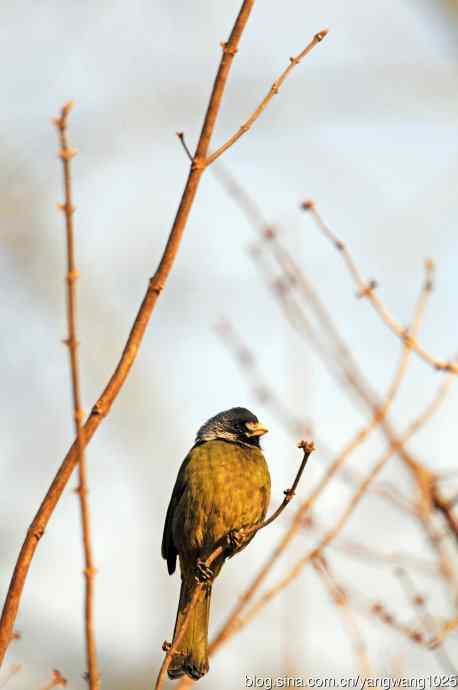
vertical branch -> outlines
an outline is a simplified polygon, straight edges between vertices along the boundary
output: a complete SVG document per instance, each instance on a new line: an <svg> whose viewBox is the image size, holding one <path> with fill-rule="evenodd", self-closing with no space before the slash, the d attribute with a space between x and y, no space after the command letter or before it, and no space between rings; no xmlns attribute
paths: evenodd
<svg viewBox="0 0 458 690"><path fill-rule="evenodd" d="M67 308L68 336L65 343L69 348L74 421L76 437L76 451L79 470L79 485L77 491L80 501L85 569L85 625L86 655L88 670L87 676L90 689L95 690L99 687L99 681L93 620L94 579L95 573L92 550L85 453L85 439L83 422L84 414L81 403L76 316L76 294L75 283L79 276L76 266L73 217L74 211L72 196L72 184L70 162L77 152L68 145L67 130L67 121L72 105L70 101L62 108L60 116L54 121L58 130L60 146L59 155L62 161L63 169L65 202L59 205L65 217L67 252L67 273L66 277L67 287Z"/></svg>

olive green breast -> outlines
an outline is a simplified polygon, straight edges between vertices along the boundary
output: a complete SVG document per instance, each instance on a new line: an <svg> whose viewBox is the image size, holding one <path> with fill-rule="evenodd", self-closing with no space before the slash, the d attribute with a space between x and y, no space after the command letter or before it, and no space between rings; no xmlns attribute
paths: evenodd
<svg viewBox="0 0 458 690"><path fill-rule="evenodd" d="M198 552L200 558L210 553L216 543L231 531L256 524L264 519L270 499L270 477L266 461L260 449L218 440L214 440L194 447L186 459L180 471L183 491L173 511L172 524L172 536L175 547L181 556Z"/></svg>

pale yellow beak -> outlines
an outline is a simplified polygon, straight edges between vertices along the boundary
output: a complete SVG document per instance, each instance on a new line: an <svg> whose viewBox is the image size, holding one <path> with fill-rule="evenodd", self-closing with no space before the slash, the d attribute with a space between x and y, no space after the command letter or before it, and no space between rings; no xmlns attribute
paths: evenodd
<svg viewBox="0 0 458 690"><path fill-rule="evenodd" d="M263 425L259 422L247 422L245 425L248 431L247 435L250 437L253 436L260 436L268 432L268 428Z"/></svg>

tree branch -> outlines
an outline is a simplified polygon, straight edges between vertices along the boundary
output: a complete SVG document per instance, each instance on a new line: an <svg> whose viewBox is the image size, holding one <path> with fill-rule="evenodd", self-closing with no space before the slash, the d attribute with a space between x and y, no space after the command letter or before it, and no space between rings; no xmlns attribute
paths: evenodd
<svg viewBox="0 0 458 690"><path fill-rule="evenodd" d="M290 73L312 49L326 37L329 29L323 29L317 33L305 48L296 56L290 58L289 64L279 77L275 80L267 94L252 114L230 138L226 142L210 155L207 158L205 162L206 167L210 165L247 132L265 109L271 100L279 91L284 82Z"/></svg>
<svg viewBox="0 0 458 690"><path fill-rule="evenodd" d="M64 181L65 202L58 207L64 212L65 220L67 248L67 308L68 336L65 343L69 348L74 419L76 438L76 452L79 469L79 485L77 489L80 501L85 569L85 628L87 675L90 690L98 690L100 682L97 666L97 659L93 617L94 580L95 574L91 541L90 512L88 498L87 473L85 457L85 445L83 423L84 413L81 403L76 317L76 293L75 284L79 274L76 267L73 218L74 210L72 198L72 184L70 162L77 150L69 148L67 134L67 119L73 105L70 101L62 108L60 116L54 122L58 130L60 146L59 156L62 160Z"/></svg>
<svg viewBox="0 0 458 690"><path fill-rule="evenodd" d="M304 210L310 212L317 226L321 232L336 248L341 254L354 281L358 288L360 297L367 297L375 310L389 329L403 341L409 340L412 348L423 360L438 370L450 372L458 375L458 362L440 360L429 353L420 345L416 339L409 336L388 310L382 300L376 295L375 290L377 283L373 280L366 282L352 257L345 243L341 241L324 221L317 209L314 201L306 201L300 206Z"/></svg>

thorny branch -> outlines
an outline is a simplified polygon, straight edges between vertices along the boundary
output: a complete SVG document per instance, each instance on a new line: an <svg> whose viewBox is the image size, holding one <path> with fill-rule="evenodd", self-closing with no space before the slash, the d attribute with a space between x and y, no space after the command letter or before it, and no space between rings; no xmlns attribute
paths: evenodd
<svg viewBox="0 0 458 690"><path fill-rule="evenodd" d="M58 130L60 146L59 155L62 161L64 179L65 203L58 205L64 213L65 219L67 247L67 308L68 336L65 343L69 348L74 420L76 436L76 452L79 471L79 485L77 490L80 500L85 568L85 625L86 659L88 668L87 677L90 689L97 690L100 685L98 670L93 615L94 583L95 570L92 550L86 462L85 455L85 443L83 423L84 413L81 403L77 336L76 327L76 296L75 283L79 276L76 266L73 216L74 212L70 161L77 152L68 145L67 128L68 116L73 105L70 101L62 108L60 116L54 122Z"/></svg>

